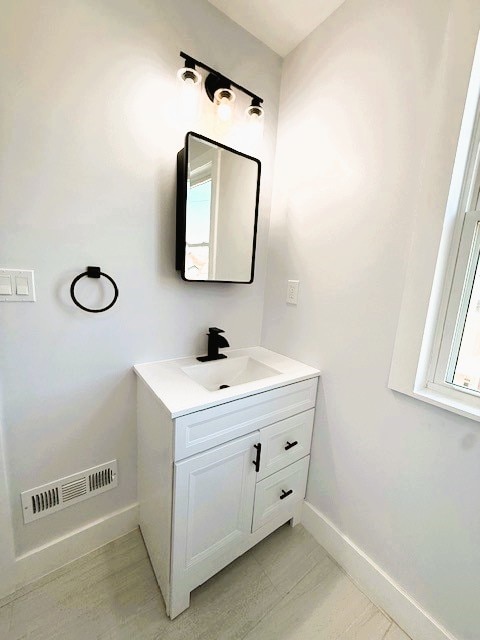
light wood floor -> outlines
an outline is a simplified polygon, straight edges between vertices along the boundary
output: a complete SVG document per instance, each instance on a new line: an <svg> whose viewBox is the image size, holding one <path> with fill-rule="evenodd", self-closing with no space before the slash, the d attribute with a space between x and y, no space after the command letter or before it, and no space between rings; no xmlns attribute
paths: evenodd
<svg viewBox="0 0 480 640"><path fill-rule="evenodd" d="M172 622L166 617L163 600L157 587L141 536L137 530L22 589L0 603L0 639L8 640L242 640L409 640L407 635L377 608L367 598L301 526L291 529L287 524L192 593L191 607Z"/></svg>

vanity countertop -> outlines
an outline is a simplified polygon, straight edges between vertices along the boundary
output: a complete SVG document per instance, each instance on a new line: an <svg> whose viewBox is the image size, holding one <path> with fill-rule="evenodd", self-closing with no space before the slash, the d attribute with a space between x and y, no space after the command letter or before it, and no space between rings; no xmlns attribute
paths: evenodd
<svg viewBox="0 0 480 640"><path fill-rule="evenodd" d="M233 385L227 388L210 391L187 375L184 370L190 367L202 367L210 364L200 365L195 357L153 362L135 365L134 369L137 375L145 381L162 403L173 418L258 393L319 376L321 371L302 363L261 347L251 347L243 349L224 349L220 351L227 356L229 361L238 358L250 358L261 364L276 370L275 374L253 381ZM224 359L215 362L226 362Z"/></svg>

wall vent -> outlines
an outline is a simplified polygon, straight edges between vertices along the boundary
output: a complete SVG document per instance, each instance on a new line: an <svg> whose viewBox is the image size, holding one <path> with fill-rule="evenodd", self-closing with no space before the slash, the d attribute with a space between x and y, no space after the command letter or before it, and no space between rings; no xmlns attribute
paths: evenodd
<svg viewBox="0 0 480 640"><path fill-rule="evenodd" d="M116 487L118 483L117 460L109 462L83 471L21 493L21 498L24 522L28 523L111 489Z"/></svg>

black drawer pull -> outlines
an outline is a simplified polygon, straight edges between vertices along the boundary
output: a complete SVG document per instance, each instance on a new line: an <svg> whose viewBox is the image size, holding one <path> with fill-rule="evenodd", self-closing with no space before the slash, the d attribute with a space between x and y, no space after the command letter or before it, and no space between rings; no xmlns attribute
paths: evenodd
<svg viewBox="0 0 480 640"><path fill-rule="evenodd" d="M280 499L282 500L293 493L293 490L287 490L289 491L282 490L282 495L281 493Z"/></svg>
<svg viewBox="0 0 480 640"><path fill-rule="evenodd" d="M287 440L287 445L285 446L285 450L288 450L292 448L297 445L298 445L298 441L295 441L291 443L288 441Z"/></svg>
<svg viewBox="0 0 480 640"><path fill-rule="evenodd" d="M254 449L255 448L257 452L256 455L256 459L252 462L254 463L256 472L258 473L260 469L260 465L261 447L262 447L261 443L259 443L254 445Z"/></svg>

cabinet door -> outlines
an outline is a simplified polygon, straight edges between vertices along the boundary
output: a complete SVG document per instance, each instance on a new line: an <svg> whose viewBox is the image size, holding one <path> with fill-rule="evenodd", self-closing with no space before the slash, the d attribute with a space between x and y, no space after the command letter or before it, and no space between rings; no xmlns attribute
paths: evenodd
<svg viewBox="0 0 480 640"><path fill-rule="evenodd" d="M251 535L251 528L256 479L254 462L256 453L254 445L259 442L259 431L175 464L175 479L173 541L173 571L178 576L184 575L187 583L194 583L211 575L246 549Z"/></svg>

